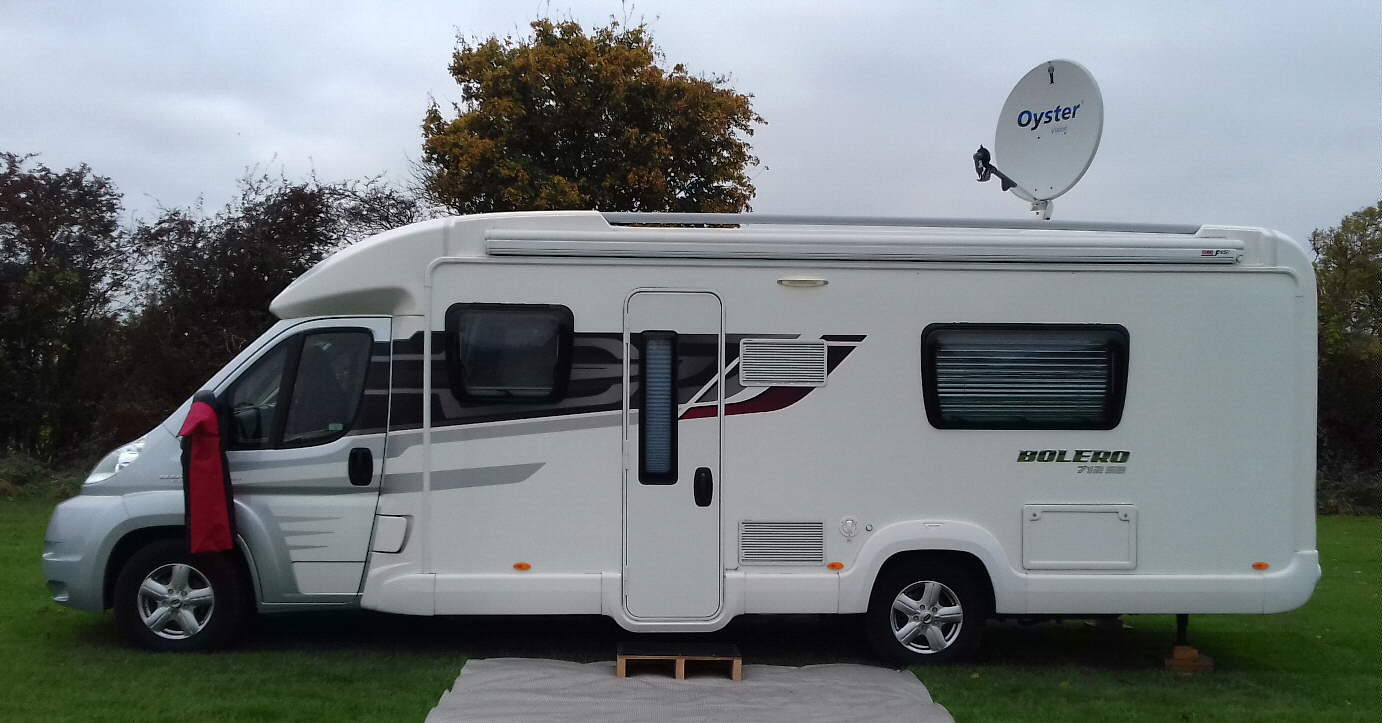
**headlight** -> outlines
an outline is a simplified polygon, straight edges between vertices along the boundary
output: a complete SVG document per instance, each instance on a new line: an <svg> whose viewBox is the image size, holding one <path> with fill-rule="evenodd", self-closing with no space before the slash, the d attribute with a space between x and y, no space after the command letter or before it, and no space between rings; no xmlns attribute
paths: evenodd
<svg viewBox="0 0 1382 723"><path fill-rule="evenodd" d="M88 485L99 483L109 478L134 462L144 449L146 442L145 438L141 438L117 448L101 459L89 474L84 483Z"/></svg>

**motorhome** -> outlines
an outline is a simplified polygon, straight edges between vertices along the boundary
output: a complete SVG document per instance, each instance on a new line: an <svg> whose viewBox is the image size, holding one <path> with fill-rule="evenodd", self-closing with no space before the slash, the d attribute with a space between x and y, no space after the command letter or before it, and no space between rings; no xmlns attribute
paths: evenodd
<svg viewBox="0 0 1382 723"><path fill-rule="evenodd" d="M237 531L233 554L189 555L177 433L189 407L97 464L80 495L57 506L42 553L53 600L95 613L110 608L131 642L164 650L200 649L229 642L249 614L350 606L409 615L606 615L631 633L716 631L740 614L859 614L879 654L898 662L939 662L968 655L989 617L1282 612L1306 603L1320 575L1315 539L1316 291L1304 247L1276 231L1230 226L567 211L478 215L423 222L371 237L335 253L286 288L270 306L279 321L206 383L222 415Z"/></svg>

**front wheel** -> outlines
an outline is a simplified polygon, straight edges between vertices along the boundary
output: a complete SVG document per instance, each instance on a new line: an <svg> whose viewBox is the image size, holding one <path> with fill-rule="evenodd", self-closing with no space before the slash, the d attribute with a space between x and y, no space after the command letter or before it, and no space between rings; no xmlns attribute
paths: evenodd
<svg viewBox="0 0 1382 723"><path fill-rule="evenodd" d="M970 572L958 566L935 562L900 565L888 570L876 583L866 617L868 638L875 651L887 661L901 665L942 664L969 658L977 647L988 613L982 587Z"/></svg>
<svg viewBox="0 0 1382 723"><path fill-rule="evenodd" d="M208 650L226 646L243 631L252 603L244 574L231 554L223 553L190 555L181 540L162 540L150 544L134 554L121 570L114 588L114 606L118 628L129 643L151 650L172 652Z"/></svg>

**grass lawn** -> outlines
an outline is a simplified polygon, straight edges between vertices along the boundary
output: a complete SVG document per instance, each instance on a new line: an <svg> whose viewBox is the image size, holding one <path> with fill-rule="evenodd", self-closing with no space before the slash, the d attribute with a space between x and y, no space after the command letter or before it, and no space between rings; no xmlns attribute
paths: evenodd
<svg viewBox="0 0 1382 723"><path fill-rule="evenodd" d="M467 657L539 656L581 660L610 659L616 642L629 636L602 618L411 618L359 612L261 617L243 643L233 651L203 655L157 655L123 648L110 618L73 611L47 601L39 559L50 503L0 500L0 720L114 720L169 721L369 719L420 720L453 681ZM1382 518L1321 518L1319 543L1326 574L1306 608L1279 616L1192 617L1191 641L1218 662L1215 672L1186 678L1162 670L1160 659L1169 652L1174 622L1170 616L1128 616L1129 629L1114 630L1073 622L1032 626L990 625L980 661L968 666L918 671L934 697L960 721L1379 721L1382 614ZM737 641L750 663L870 662L854 617L835 616L743 617L710 638Z"/></svg>
<svg viewBox="0 0 1382 723"><path fill-rule="evenodd" d="M1382 519L1375 517L1323 517L1319 519L1318 542L1324 574L1310 602L1298 611L1268 616L1191 616L1190 642L1216 661L1215 672L1187 677L1164 671L1161 662L1174 638L1173 616L1125 616L1132 630L1106 631L1075 622L1052 626L989 628L982 664L920 673L936 701L946 706L959 721L1363 721L1377 723L1382 717L1382 547Z"/></svg>

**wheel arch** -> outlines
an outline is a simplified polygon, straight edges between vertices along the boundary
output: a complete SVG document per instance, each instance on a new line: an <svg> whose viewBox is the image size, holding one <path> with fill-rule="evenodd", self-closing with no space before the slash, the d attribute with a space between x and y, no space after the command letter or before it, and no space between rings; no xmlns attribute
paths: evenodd
<svg viewBox="0 0 1382 723"><path fill-rule="evenodd" d="M881 527L868 538L856 557L853 567L840 574L840 613L860 613L867 610L876 582L889 566L907 562L946 561L963 566L981 580L990 595L990 613L1020 613L1026 610L1025 583L1021 574L1013 568L1006 553L995 537L982 527L966 522L942 521L905 521Z"/></svg>
<svg viewBox="0 0 1382 723"><path fill-rule="evenodd" d="M973 577L980 585L982 594L987 597L983 602L987 613L992 614L996 607L992 579L983 562L974 554L962 551L945 549L921 549L901 551L893 554L883 564L875 577L875 586L878 579L882 579L898 568L919 567L924 568L929 565L941 565L962 569Z"/></svg>
<svg viewBox="0 0 1382 723"><path fill-rule="evenodd" d="M133 528L127 531L115 542L106 560L102 582L102 606L106 609L112 608L114 601L114 587L121 570L135 553L153 543L165 540L184 540L186 535L185 525L165 523ZM256 604L262 599L258 574L248 547L244 539L237 535L234 558L243 575L250 581Z"/></svg>

